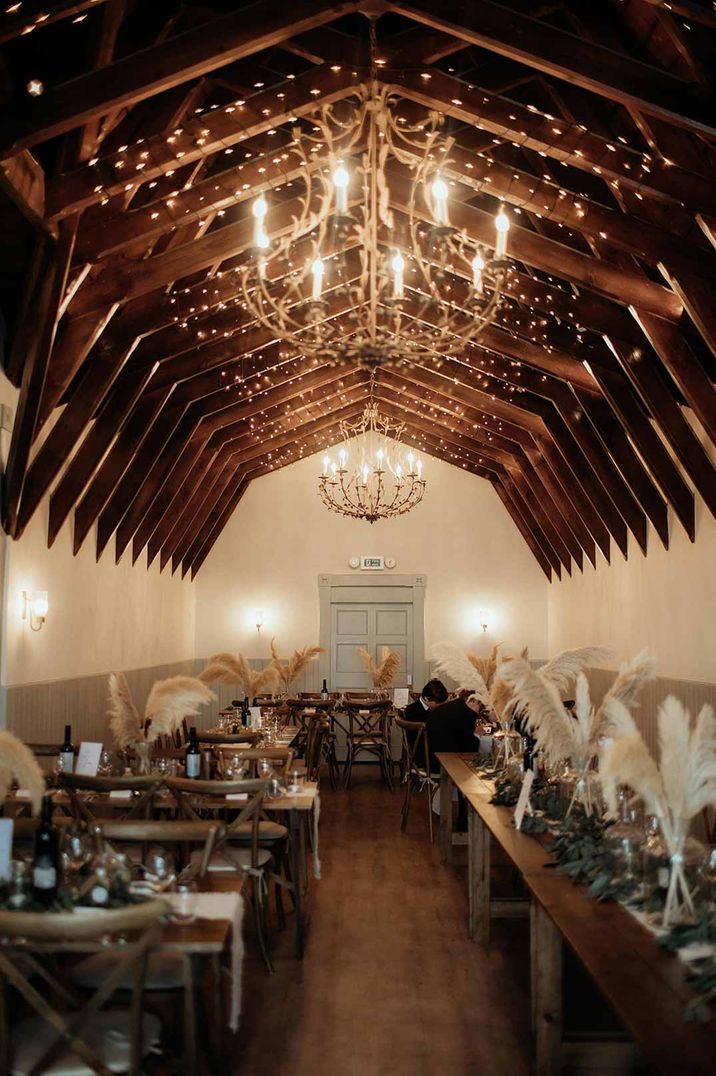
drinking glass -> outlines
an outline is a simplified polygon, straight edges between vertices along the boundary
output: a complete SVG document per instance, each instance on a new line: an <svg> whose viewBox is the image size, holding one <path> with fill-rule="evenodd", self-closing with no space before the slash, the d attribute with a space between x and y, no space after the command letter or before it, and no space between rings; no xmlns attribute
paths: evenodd
<svg viewBox="0 0 716 1076"><path fill-rule="evenodd" d="M197 886L195 882L189 881L185 881L177 884L175 888L176 897L172 903L173 907L173 917L178 923L185 924L193 922L196 916L198 897Z"/></svg>
<svg viewBox="0 0 716 1076"><path fill-rule="evenodd" d="M155 760L154 764L154 768L157 774L163 776L167 775L168 769L167 759L163 757L160 757Z"/></svg>

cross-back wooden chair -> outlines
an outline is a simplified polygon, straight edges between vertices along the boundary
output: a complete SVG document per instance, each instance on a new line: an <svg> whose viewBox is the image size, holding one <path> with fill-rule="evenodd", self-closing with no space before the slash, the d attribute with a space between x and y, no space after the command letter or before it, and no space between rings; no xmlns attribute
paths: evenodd
<svg viewBox="0 0 716 1076"><path fill-rule="evenodd" d="M389 738L388 717L391 707L390 700L379 700L365 697L350 700L345 706L348 722L346 742L347 753L344 769L344 787L349 788L354 759L360 754L374 755L379 761L382 775L391 790L393 789L392 760Z"/></svg>
<svg viewBox="0 0 716 1076"><path fill-rule="evenodd" d="M426 722L408 721L396 714L393 719L401 732L404 763L404 777L405 789L401 813L401 831L406 831L412 796L415 790L426 791L430 839L433 843L433 820L432 803L433 793L439 784L439 775L430 774L430 755Z"/></svg>
<svg viewBox="0 0 716 1076"><path fill-rule="evenodd" d="M223 828L220 822L209 820L108 820L95 823L94 832L104 851L126 853L133 867L144 862L151 847L159 845L180 852L184 868L178 875L178 880L202 879L206 874L216 840ZM149 953L144 985L144 989L152 994L178 992L186 988L186 966L181 952L163 952L159 950ZM106 951L91 955L71 967L67 974L70 982L85 990L96 988L114 965L115 953ZM131 975L127 972L118 983L117 990L131 991L133 985ZM191 861L191 852L200 848L201 856Z"/></svg>
<svg viewBox="0 0 716 1076"><path fill-rule="evenodd" d="M197 739L200 744L205 744L211 746L225 744L247 744L252 745L258 743L261 739L261 733L257 731L245 730L247 731L239 733L217 732L197 732Z"/></svg>
<svg viewBox="0 0 716 1076"><path fill-rule="evenodd" d="M168 777L165 783L175 799L180 817L194 821L211 817L224 821L224 827L217 839L207 868L209 872L225 872L247 877L251 880L252 905L261 952L269 972L274 971L270 956L266 906L268 866L272 859L272 850L260 844L259 838L262 819L262 806L268 787L268 782L257 780L223 781ZM235 800L227 799L232 796L243 797Z"/></svg>
<svg viewBox="0 0 716 1076"><path fill-rule="evenodd" d="M279 773L286 774L290 769L295 753L294 749L289 746L257 747L243 748L239 750L224 746L217 746L212 750L217 760L217 767L220 778L225 779L227 766L230 759L236 756L244 763L248 763L249 771L247 775L254 779L261 778L257 771L260 759L268 759L272 764L273 769Z"/></svg>
<svg viewBox="0 0 716 1076"><path fill-rule="evenodd" d="M51 1071L54 1076L82 1076L93 1073L109 1076L114 1071L140 1075L142 1058L159 1044L161 1025L156 1017L143 1012L144 979L148 954L161 938L161 918L171 910L165 901L156 899L123 908L104 910L88 917L74 913L0 911L0 1070L0 1076L40 1076ZM92 996L80 1002L64 981L51 971L47 957L53 954L107 952L106 937L120 935L128 940L112 949L113 963ZM36 1015L9 1025L7 1009L8 986L13 988ZM103 1008L128 975L134 985L129 1005L125 1012Z"/></svg>
<svg viewBox="0 0 716 1076"><path fill-rule="evenodd" d="M163 782L163 776L155 774L143 775L95 776L72 774L60 774L59 787L68 794L71 815L89 825L95 823L110 807L116 818L116 809L121 809L126 802L126 810L120 810L123 818L147 818L152 810L155 796ZM111 792L127 794L127 799L109 797Z"/></svg>
<svg viewBox="0 0 716 1076"><path fill-rule="evenodd" d="M325 715L315 714L308 726L305 749L305 763L306 779L310 781L319 781L321 765L324 757L324 751L330 731L330 724Z"/></svg>

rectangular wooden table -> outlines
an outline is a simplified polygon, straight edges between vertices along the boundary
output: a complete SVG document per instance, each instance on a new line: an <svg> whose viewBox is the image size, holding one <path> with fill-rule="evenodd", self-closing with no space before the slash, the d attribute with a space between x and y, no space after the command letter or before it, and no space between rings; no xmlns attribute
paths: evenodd
<svg viewBox="0 0 716 1076"><path fill-rule="evenodd" d="M538 839L514 829L512 809L490 804L492 789L469 764L470 755L437 754L441 767L441 806L440 839L441 861L448 862L451 854L452 787L459 789L468 803L468 843L469 927L472 938L485 945L489 942L490 910L490 841L496 841L520 873L530 893L530 947L532 1016L535 1035L536 1073L541 1076L558 1072L564 1056L562 989L562 945L567 943L640 1048L652 1071L689 1076L713 1073L716 1056L716 1021L708 1024L686 1022L683 1011L692 993L685 981L685 967L678 957L661 949L653 936L621 903L588 901L585 890L546 865L550 857Z"/></svg>

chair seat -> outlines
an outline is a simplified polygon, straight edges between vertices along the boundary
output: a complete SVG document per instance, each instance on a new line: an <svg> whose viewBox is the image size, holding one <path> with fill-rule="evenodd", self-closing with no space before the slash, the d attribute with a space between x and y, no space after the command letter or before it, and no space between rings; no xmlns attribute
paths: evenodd
<svg viewBox="0 0 716 1076"><path fill-rule="evenodd" d="M120 1073L129 1071L130 1063L129 1014L120 1010L110 1010L97 1013L81 1028L80 1036L97 1054L110 1071ZM12 1054L11 1071L14 1076L27 1076L55 1037L54 1029L41 1017L32 1017L20 1022L12 1033ZM94 1070L78 1056L68 1050L62 1050L54 1061L42 1069L43 1076L94 1076ZM161 1023L154 1014L143 1014L142 1019L142 1056L160 1048Z"/></svg>
<svg viewBox="0 0 716 1076"><path fill-rule="evenodd" d="M240 869L248 869L252 866L251 849L232 846L231 851L225 853L220 850L213 854L208 866L209 872L236 872ZM259 848L257 860L258 869L263 867L271 860L271 854L268 850ZM192 865L200 865L203 855L203 850L198 850L192 853L190 860Z"/></svg>
<svg viewBox="0 0 716 1076"><path fill-rule="evenodd" d="M184 984L183 973L183 959L181 953L171 953L151 952L148 957L145 981L145 991L173 990L182 988ZM96 989L114 967L116 960L112 953L97 953L83 960L70 969L69 978L75 985L87 989ZM134 985L131 971L129 968L120 981L118 989L132 990Z"/></svg>
<svg viewBox="0 0 716 1076"><path fill-rule="evenodd" d="M288 828L278 823L268 820L260 820L259 825L258 841L260 845L264 843L275 843L288 838ZM241 823L232 830L229 840L231 844L247 844L251 843L252 827L252 822Z"/></svg>

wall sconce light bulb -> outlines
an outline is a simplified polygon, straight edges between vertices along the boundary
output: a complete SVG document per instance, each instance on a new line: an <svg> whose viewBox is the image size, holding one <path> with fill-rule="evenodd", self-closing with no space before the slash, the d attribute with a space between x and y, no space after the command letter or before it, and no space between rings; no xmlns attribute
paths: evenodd
<svg viewBox="0 0 716 1076"><path fill-rule="evenodd" d="M47 618L49 608L48 591L33 591L31 592L23 591L22 619L29 621L30 628L34 631L40 631Z"/></svg>
<svg viewBox="0 0 716 1076"><path fill-rule="evenodd" d="M257 632L259 635L262 627L264 622L264 614L262 609L256 609L255 612L255 621Z"/></svg>

